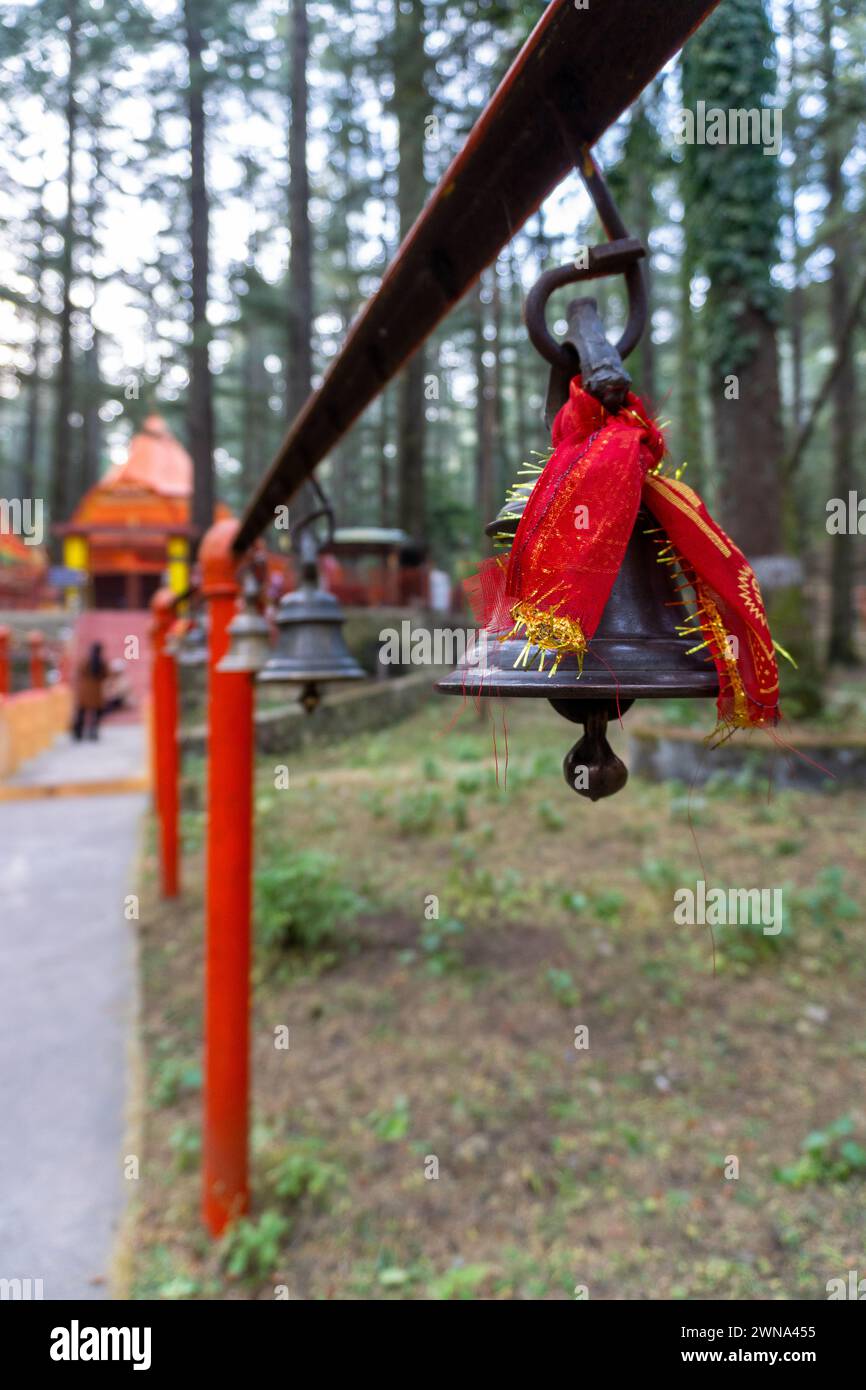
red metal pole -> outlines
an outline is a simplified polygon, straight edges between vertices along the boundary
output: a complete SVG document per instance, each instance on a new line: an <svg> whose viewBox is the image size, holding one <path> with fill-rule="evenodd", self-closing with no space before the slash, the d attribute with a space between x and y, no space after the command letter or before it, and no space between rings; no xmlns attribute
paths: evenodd
<svg viewBox="0 0 866 1390"><path fill-rule="evenodd" d="M228 1223L246 1210L248 1202L249 995L252 843L253 720L254 691L251 674L221 673L215 669L228 647L227 627L235 613L239 587L232 545L238 529L238 522L226 519L210 527L199 550L203 593L209 609L208 752L204 1115L202 1216L211 1234L218 1237Z"/></svg>
<svg viewBox="0 0 866 1390"><path fill-rule="evenodd" d="M28 640L30 648L30 685L32 689L43 689L45 685L45 661L44 636L41 631L35 630L28 633Z"/></svg>
<svg viewBox="0 0 866 1390"><path fill-rule="evenodd" d="M0 631L0 696L9 694L11 689L9 654L10 632L9 627L1 626Z"/></svg>
<svg viewBox="0 0 866 1390"><path fill-rule="evenodd" d="M163 898L177 898L179 891L179 793L178 690L176 666L173 658L166 648L166 637L174 621L174 593L163 587L151 599L152 620L150 631L152 650L151 688L152 692L151 723L153 783L154 802L159 823L161 889Z"/></svg>

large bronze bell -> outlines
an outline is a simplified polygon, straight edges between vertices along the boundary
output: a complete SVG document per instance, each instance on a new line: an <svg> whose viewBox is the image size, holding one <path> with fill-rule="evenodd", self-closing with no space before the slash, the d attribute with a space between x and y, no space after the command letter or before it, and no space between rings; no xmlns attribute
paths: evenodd
<svg viewBox="0 0 866 1390"><path fill-rule="evenodd" d="M593 800L613 794L624 786L628 773L605 739L607 722L626 712L636 698L714 697L719 689L716 668L705 660L706 654L693 652L694 638L684 638L676 631L684 613L668 567L658 562L654 520L641 509L615 585L580 670L576 656L566 655L553 675L535 665L516 665L525 647L524 639L488 640L483 662L463 665L439 683L437 689L446 694L547 699L561 716L585 726L585 737L569 752L563 768L570 787ZM509 503L487 530L514 535L523 502Z"/></svg>
<svg viewBox="0 0 866 1390"><path fill-rule="evenodd" d="M468 693L546 698L557 703L572 700L584 702L597 697L630 702L636 698L699 697L715 695L718 685L715 668L704 660L705 653L688 654L695 641L678 635L683 610L668 567L658 562L658 539L656 523L649 513L641 508L623 563L580 673L576 655L564 656L555 675L515 664L526 644L522 637L503 642L488 639L485 666L460 668L437 686L446 693L454 693L454 684ZM501 535L508 526L512 538L517 528L517 520L505 520L502 513L493 524ZM509 503L504 511L520 514L525 503Z"/></svg>
<svg viewBox="0 0 866 1390"><path fill-rule="evenodd" d="M483 662L469 661L438 684L440 692L455 695L547 698L559 715L584 726L584 736L565 757L564 774L570 787L593 801L617 793L625 784L629 773L606 741L607 723L623 714L637 698L693 697L712 698L718 693L718 674L704 653L692 651L695 641L678 634L686 614L667 565L658 562L658 527L648 512L641 509L610 597L580 669L576 655L564 656L555 672L538 670L538 659L517 663L525 648L525 639L487 640ZM585 387L615 413L623 403L630 381L622 360L635 346L646 323L646 299L639 262L645 250L628 236L597 169L591 164L582 173L606 227L618 240L591 251L587 270L568 266L545 272L527 300L526 317L531 340L553 366L546 412L547 426L566 399L570 380L579 370ZM594 299L580 299L568 305L568 333L562 343L552 340L544 320L546 301L553 289L613 271L626 273L630 310L627 331L616 346L607 341ZM485 530L490 537L506 546L513 540L527 500L522 496L510 500Z"/></svg>

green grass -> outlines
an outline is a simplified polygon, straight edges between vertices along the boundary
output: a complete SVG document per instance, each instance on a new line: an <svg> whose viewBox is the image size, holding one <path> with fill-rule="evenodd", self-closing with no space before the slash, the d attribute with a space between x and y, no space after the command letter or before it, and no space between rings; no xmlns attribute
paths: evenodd
<svg viewBox="0 0 866 1390"><path fill-rule="evenodd" d="M632 779L622 795L590 807L565 787L559 765L574 732L542 703L509 706L509 783L494 776L490 727L465 714L450 731L454 705L436 701L388 733L351 738L291 754L291 795L273 793L273 758L263 760L257 776L257 909L252 1047L254 1141L251 1210L224 1248L202 1234L199 1213L201 934L200 861L186 849L184 901L162 905L143 887L141 926L144 1032L148 1085L135 1259L135 1297L271 1299L284 1283L293 1298L404 1300L573 1299L585 1284L591 1299L824 1299L827 1278L850 1268L860 1241L866 1174L861 1100L866 1060L864 919L858 908L866 888L862 794L767 796L766 782L749 773L702 789L698 825L681 814L690 789ZM783 886L786 916L779 938L733 926L708 929L673 925L673 893L700 877L713 884ZM277 1024L291 1025L291 1050L274 1049ZM739 1179L723 1174L729 1155L739 1157ZM586 1048L574 1048L577 1025L588 1029Z"/></svg>

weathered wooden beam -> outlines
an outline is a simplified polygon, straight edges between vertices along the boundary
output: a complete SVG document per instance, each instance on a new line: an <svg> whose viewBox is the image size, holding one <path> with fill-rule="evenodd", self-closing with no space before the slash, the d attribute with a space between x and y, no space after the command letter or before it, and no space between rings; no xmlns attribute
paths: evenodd
<svg viewBox="0 0 866 1390"><path fill-rule="evenodd" d="M292 423L275 459L246 512L235 542L237 551L245 550L273 519L275 508L291 499L308 476L543 201L602 134L620 116L720 1L714 0L593 0L588 9L577 8L572 0L552 1L397 253L380 286L356 320L321 384Z"/></svg>

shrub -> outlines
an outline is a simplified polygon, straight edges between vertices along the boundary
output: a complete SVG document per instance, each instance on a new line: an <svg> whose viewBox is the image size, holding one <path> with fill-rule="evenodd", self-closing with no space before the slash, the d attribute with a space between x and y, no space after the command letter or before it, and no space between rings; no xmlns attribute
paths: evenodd
<svg viewBox="0 0 866 1390"><path fill-rule="evenodd" d="M626 903L624 892L616 889L609 889L593 895L591 904L593 913L599 920L606 922L613 922L618 920Z"/></svg>
<svg viewBox="0 0 866 1390"><path fill-rule="evenodd" d="M547 971L546 978L547 983L557 1002L562 1008L574 1007L579 1001L578 991L571 973L564 969L552 968Z"/></svg>
<svg viewBox="0 0 866 1390"><path fill-rule="evenodd" d="M201 1135L198 1125L181 1124L174 1128L169 1137L169 1144L175 1156L175 1164L178 1171L185 1172L195 1170L200 1161L201 1151Z"/></svg>
<svg viewBox="0 0 866 1390"><path fill-rule="evenodd" d="M432 1280L428 1286L428 1298L437 1301L459 1300L464 1301L474 1299L477 1295L480 1288L493 1272L493 1267L485 1264L462 1265L449 1270Z"/></svg>
<svg viewBox="0 0 866 1390"><path fill-rule="evenodd" d="M405 1096L397 1096L389 1111L375 1111L366 1117L375 1136L386 1143L398 1142L407 1136L410 1126L410 1113L409 1102Z"/></svg>
<svg viewBox="0 0 866 1390"><path fill-rule="evenodd" d="M435 975L443 975L460 967L462 963L462 948L465 932L464 924L455 918L449 918L441 921L437 920L425 922L421 933L420 942L429 972Z"/></svg>
<svg viewBox="0 0 866 1390"><path fill-rule="evenodd" d="M360 897L339 878L337 860L332 856L311 849L262 866L255 875L256 917L260 938L267 947L285 949L296 947L312 948L333 937L339 927L355 922L361 907Z"/></svg>
<svg viewBox="0 0 866 1390"><path fill-rule="evenodd" d="M244 1218L230 1226L221 1243L221 1256L228 1273L236 1277L264 1277L273 1271L279 1259L281 1243L290 1230L290 1222L277 1211L269 1209L264 1211L258 1220Z"/></svg>
<svg viewBox="0 0 866 1390"><path fill-rule="evenodd" d="M176 1104L183 1095L192 1093L200 1089L202 1081L201 1066L195 1061L172 1055L167 1055L159 1058L153 1066L151 1102L158 1109Z"/></svg>
<svg viewBox="0 0 866 1390"><path fill-rule="evenodd" d="M642 881L653 889L670 894L683 881L683 872L670 862L661 858L646 858L638 871L638 875Z"/></svg>
<svg viewBox="0 0 866 1390"><path fill-rule="evenodd" d="M829 866L819 873L813 888L798 892L795 897L795 908L809 915L812 925L824 928L837 927L842 920L857 920L859 913L857 903L843 890L844 870L839 866Z"/></svg>
<svg viewBox="0 0 866 1390"><path fill-rule="evenodd" d="M559 809L545 799L538 805L538 816L543 828L550 831L558 832L565 828L565 818Z"/></svg>
<svg viewBox="0 0 866 1390"><path fill-rule="evenodd" d="M577 915L585 913L589 906L589 898L583 892L577 891L567 891L562 894L561 901L562 905L570 911Z"/></svg>
<svg viewBox="0 0 866 1390"><path fill-rule="evenodd" d="M269 1177L275 1193L282 1198L298 1202L308 1197L320 1205L325 1205L334 1191L346 1183L345 1170L338 1164L322 1157L322 1143L318 1139L300 1139L285 1149L269 1171Z"/></svg>
<svg viewBox="0 0 866 1390"><path fill-rule="evenodd" d="M440 792L427 788L423 788L405 794L398 799L395 811L395 816L398 828L403 835L420 835L432 829L439 817L442 807L442 798Z"/></svg>
<svg viewBox="0 0 866 1390"><path fill-rule="evenodd" d="M713 937L721 949L718 964L722 970L728 960L743 973L749 968L774 959L791 941L790 921L788 912L783 912L782 930L774 934L767 933L761 923L751 921L713 928L713 933L724 933Z"/></svg>
<svg viewBox="0 0 866 1390"><path fill-rule="evenodd" d="M800 1188L810 1183L823 1183L845 1181L855 1176L866 1174L866 1149L858 1142L850 1138L854 1128L851 1118L845 1115L822 1130L814 1131L803 1141L801 1157L793 1164L776 1170L776 1180L789 1187Z"/></svg>
<svg viewBox="0 0 866 1390"><path fill-rule="evenodd" d="M380 787L374 789L362 791L359 798L362 805L366 807L374 819L383 819L386 813L386 805L384 793Z"/></svg>

